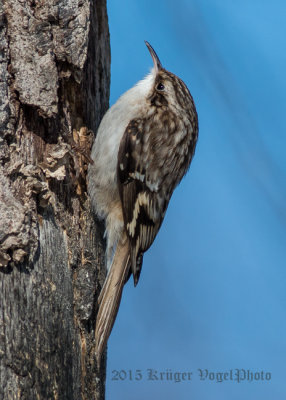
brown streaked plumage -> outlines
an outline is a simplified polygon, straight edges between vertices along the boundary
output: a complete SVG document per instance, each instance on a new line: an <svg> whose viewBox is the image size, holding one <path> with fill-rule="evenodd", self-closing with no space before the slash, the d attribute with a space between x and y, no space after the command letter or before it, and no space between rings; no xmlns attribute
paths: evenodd
<svg viewBox="0 0 286 400"><path fill-rule="evenodd" d="M109 271L98 301L99 307L96 325L97 355L99 360L110 333L116 317L124 284L132 273L135 286L138 282L142 266L144 252L151 246L160 228L173 191L187 171L194 153L198 134L198 121L195 105L188 89L181 79L163 68L153 48L146 42L154 63L154 67L150 75L123 95L104 117L98 131L92 154L94 165L89 168L89 191L96 213L106 221L107 244L107 266Z"/></svg>

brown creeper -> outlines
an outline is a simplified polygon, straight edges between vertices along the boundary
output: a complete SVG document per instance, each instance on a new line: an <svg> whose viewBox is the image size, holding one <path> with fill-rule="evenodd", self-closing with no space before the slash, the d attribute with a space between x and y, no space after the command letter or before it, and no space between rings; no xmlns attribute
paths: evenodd
<svg viewBox="0 0 286 400"><path fill-rule="evenodd" d="M91 155L94 164L89 166L88 181L88 189L94 210L98 217L105 220L107 243L106 255L107 275L98 300L99 308L96 323L96 352L99 361L113 326L119 306L124 285L132 273L136 285L140 275L144 253L152 244L161 226L171 195L188 169L194 152L198 135L198 119L192 96L183 81L163 68L156 53L149 43L145 41L153 60L154 66L150 74L121 96L117 102L107 111L99 127Z"/></svg>

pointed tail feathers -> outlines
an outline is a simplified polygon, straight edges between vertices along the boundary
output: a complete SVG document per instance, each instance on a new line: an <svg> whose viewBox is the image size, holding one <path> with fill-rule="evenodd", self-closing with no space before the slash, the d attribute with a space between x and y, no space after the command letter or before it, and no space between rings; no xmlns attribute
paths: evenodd
<svg viewBox="0 0 286 400"><path fill-rule="evenodd" d="M125 233L124 233L118 243L113 259L112 263L104 284L101 290L98 300L99 308L97 316L95 333L96 339L96 351L98 363L100 363L102 353L106 345L114 323L116 318L121 299L123 287L127 278L130 266L129 243Z"/></svg>

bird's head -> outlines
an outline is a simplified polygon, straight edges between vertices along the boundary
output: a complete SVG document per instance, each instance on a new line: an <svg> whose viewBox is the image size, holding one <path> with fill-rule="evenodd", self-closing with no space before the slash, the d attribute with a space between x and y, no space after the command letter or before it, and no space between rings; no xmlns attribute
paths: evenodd
<svg viewBox="0 0 286 400"><path fill-rule="evenodd" d="M151 45L146 40L145 43L151 55L154 65L151 73L153 77L153 81L152 88L150 92L149 97L152 105L157 106L175 106L176 108L180 107L184 108L193 104L193 100L187 87L182 80L172 73L164 69L157 54Z"/></svg>

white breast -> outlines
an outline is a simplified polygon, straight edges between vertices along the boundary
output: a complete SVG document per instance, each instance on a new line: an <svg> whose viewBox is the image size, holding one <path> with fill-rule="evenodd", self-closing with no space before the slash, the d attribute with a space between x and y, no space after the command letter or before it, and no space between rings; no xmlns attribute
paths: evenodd
<svg viewBox="0 0 286 400"><path fill-rule="evenodd" d="M89 166L88 181L88 190L95 210L100 218L106 218L114 202L120 201L117 186L117 169L118 153L121 139L129 122L133 119L146 115L147 109L147 104L146 100L153 86L155 77L154 68L148 76L144 79L140 81L132 88L123 94L113 106L107 111L102 120L98 130L91 154L94 164Z"/></svg>

